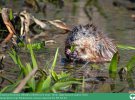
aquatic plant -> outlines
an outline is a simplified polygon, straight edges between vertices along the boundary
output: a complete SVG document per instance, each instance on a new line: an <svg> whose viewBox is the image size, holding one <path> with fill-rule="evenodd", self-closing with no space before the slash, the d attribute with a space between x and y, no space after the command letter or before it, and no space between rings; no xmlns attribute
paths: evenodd
<svg viewBox="0 0 135 100"><path fill-rule="evenodd" d="M118 69L118 65L119 59L118 53L119 52L115 53L110 63L109 69L109 73L111 78L116 78L117 73L118 71L120 75L121 74L125 74L126 73L131 74L131 71L133 71L133 69L135 66L135 56L132 56L131 59L130 58L126 65L122 66L119 66L120 67L119 72ZM135 47L131 46L118 44L117 46L119 49L126 50L135 50Z"/></svg>
<svg viewBox="0 0 135 100"><path fill-rule="evenodd" d="M80 81L79 81L71 76L69 73L63 72L62 72L58 74L54 71L57 62L58 52L59 52L59 48L57 48L52 65L52 67L45 70L43 67L42 69L38 67L36 58L35 57L34 50L33 52L32 46L33 45L29 44L29 49L28 49L30 53L31 57L32 64L31 62L30 62L23 64L19 56L15 51L13 48L12 51L8 53L12 59L17 66L18 66L20 70L20 74L17 80L14 84L10 85L7 86L2 89L1 92L9 92L13 91L14 93L23 92L54 92L63 91L70 87L73 84L81 84ZM30 73L32 73L35 68L35 72L32 74ZM36 74L40 74L40 78L38 75ZM23 83L23 86L19 85ZM29 76L30 74L34 76ZM38 79L36 78L37 76L38 78ZM12 86L12 90L11 88Z"/></svg>
<svg viewBox="0 0 135 100"><path fill-rule="evenodd" d="M135 50L135 47L127 45L118 44L117 47L124 50Z"/></svg>
<svg viewBox="0 0 135 100"><path fill-rule="evenodd" d="M116 73L117 72L118 62L118 53L119 52L115 53L111 61L109 68L109 72L112 73Z"/></svg>

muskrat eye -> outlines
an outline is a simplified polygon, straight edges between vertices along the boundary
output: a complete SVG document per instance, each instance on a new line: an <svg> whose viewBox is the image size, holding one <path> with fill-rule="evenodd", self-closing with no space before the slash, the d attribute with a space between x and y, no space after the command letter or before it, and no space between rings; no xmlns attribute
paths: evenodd
<svg viewBox="0 0 135 100"><path fill-rule="evenodd" d="M85 48L81 48L81 52L84 53L85 53Z"/></svg>
<svg viewBox="0 0 135 100"><path fill-rule="evenodd" d="M78 28L76 26L74 29L73 27L72 33L74 33L78 32Z"/></svg>
<svg viewBox="0 0 135 100"><path fill-rule="evenodd" d="M83 34L85 35L87 33L84 32Z"/></svg>

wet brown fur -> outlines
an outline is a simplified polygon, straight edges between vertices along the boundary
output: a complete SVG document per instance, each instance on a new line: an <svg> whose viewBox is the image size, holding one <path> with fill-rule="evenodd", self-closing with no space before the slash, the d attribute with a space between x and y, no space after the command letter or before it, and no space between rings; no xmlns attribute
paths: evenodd
<svg viewBox="0 0 135 100"><path fill-rule="evenodd" d="M113 43L112 39L108 38L106 35L99 31L97 29L93 24L88 24L84 26L80 25L73 28L67 38L65 44L65 53L68 59L75 60L87 61L94 62L100 62L109 61L111 60L113 56L117 51L116 45ZM71 50L70 49L72 45L75 45L75 47L74 51L77 52L77 56L73 57L71 56L73 52L72 52L68 54L67 55L67 50Z"/></svg>

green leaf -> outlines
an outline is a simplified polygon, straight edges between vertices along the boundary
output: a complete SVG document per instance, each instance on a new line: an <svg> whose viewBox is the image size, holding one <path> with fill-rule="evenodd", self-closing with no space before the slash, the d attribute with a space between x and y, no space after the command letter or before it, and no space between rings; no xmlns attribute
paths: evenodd
<svg viewBox="0 0 135 100"><path fill-rule="evenodd" d="M74 52L75 48L75 45L71 45L71 49L70 47L71 52Z"/></svg>
<svg viewBox="0 0 135 100"><path fill-rule="evenodd" d="M43 41L41 42L31 44L27 44L27 47L29 50L32 46L32 49L37 50L39 50L45 47L45 42Z"/></svg>
<svg viewBox="0 0 135 100"><path fill-rule="evenodd" d="M28 85L32 88L33 92L35 91L35 78L33 77L28 81ZM27 72L25 76L26 76L32 71L32 67L31 67L30 63L26 63L26 68Z"/></svg>
<svg viewBox="0 0 135 100"><path fill-rule="evenodd" d="M9 85L7 86L2 89L1 89L0 93L5 93L10 92L11 93L16 87L20 82L21 81L19 81L11 85Z"/></svg>
<svg viewBox="0 0 135 100"><path fill-rule="evenodd" d="M13 13L11 8L9 14L9 19L12 20L13 18Z"/></svg>
<svg viewBox="0 0 135 100"><path fill-rule="evenodd" d="M66 82L58 82L53 85L52 90L60 90L62 88L69 86L73 84L82 84L80 82L76 81L68 81Z"/></svg>
<svg viewBox="0 0 135 100"><path fill-rule="evenodd" d="M10 88L11 88L11 85L9 85L7 86L2 89L1 89L0 93L3 93L4 92Z"/></svg>
<svg viewBox="0 0 135 100"><path fill-rule="evenodd" d="M55 71L52 71L51 73L53 78L54 78L55 81L58 81L58 77Z"/></svg>
<svg viewBox="0 0 135 100"><path fill-rule="evenodd" d="M110 72L116 73L117 71L118 59L118 53L119 52L115 53L111 61L109 68L109 72L112 73Z"/></svg>
<svg viewBox="0 0 135 100"><path fill-rule="evenodd" d="M135 47L131 46L118 44L117 47L121 49L130 50L135 50Z"/></svg>
<svg viewBox="0 0 135 100"><path fill-rule="evenodd" d="M13 48L12 50L11 48L11 52L8 52L9 56L11 57L15 64L18 64L17 60L17 56L18 56Z"/></svg>
<svg viewBox="0 0 135 100"><path fill-rule="evenodd" d="M41 79L40 79L37 85L36 92L39 92L37 93L42 92L48 92L50 87L51 87L51 75L50 75L45 79L44 75Z"/></svg>
<svg viewBox="0 0 135 100"><path fill-rule="evenodd" d="M68 73L62 71L61 73L57 75L59 80L67 77L70 78L71 75Z"/></svg>
<svg viewBox="0 0 135 100"><path fill-rule="evenodd" d="M47 91L51 86L51 76L49 75L45 81L43 83L43 88L42 86L43 91Z"/></svg>
<svg viewBox="0 0 135 100"><path fill-rule="evenodd" d="M0 10L0 14L2 10L2 9L1 7Z"/></svg>
<svg viewBox="0 0 135 100"><path fill-rule="evenodd" d="M43 84L45 80L45 77L43 75L38 82L36 86L36 92L43 92L42 88L43 90Z"/></svg>
<svg viewBox="0 0 135 100"><path fill-rule="evenodd" d="M128 62L126 65L127 71L131 71L135 66L135 56L133 56Z"/></svg>
<svg viewBox="0 0 135 100"><path fill-rule="evenodd" d="M11 57L15 64L19 66L20 70L25 71L24 67L19 57L13 48L10 53L9 51L10 58Z"/></svg>
<svg viewBox="0 0 135 100"><path fill-rule="evenodd" d="M132 73L127 73L126 77L127 83L129 87L135 87L134 80L133 76L132 78Z"/></svg>
<svg viewBox="0 0 135 100"><path fill-rule="evenodd" d="M33 66L33 68L38 66L37 63L34 52L33 51L31 43L29 47L31 48L29 48L30 50L31 57Z"/></svg>
<svg viewBox="0 0 135 100"><path fill-rule="evenodd" d="M85 89L85 77L83 75L82 87L82 93L86 92L85 91L84 87Z"/></svg>
<svg viewBox="0 0 135 100"><path fill-rule="evenodd" d="M52 69L53 71L56 65L57 58L58 56L59 48L57 48L53 62L52 67Z"/></svg>
<svg viewBox="0 0 135 100"><path fill-rule="evenodd" d="M11 57L15 64L17 64L17 61L15 57L12 53L8 52L10 53L8 53L10 57Z"/></svg>
<svg viewBox="0 0 135 100"><path fill-rule="evenodd" d="M110 78L115 79L117 75L117 73L115 72L110 72L109 75Z"/></svg>
<svg viewBox="0 0 135 100"><path fill-rule="evenodd" d="M26 63L26 67L28 74L27 72L27 76L32 70L32 68L30 64L30 63Z"/></svg>
<svg viewBox="0 0 135 100"><path fill-rule="evenodd" d="M25 71L25 65L24 67L21 61L19 56L17 54L17 62L18 66L22 69L21 70Z"/></svg>

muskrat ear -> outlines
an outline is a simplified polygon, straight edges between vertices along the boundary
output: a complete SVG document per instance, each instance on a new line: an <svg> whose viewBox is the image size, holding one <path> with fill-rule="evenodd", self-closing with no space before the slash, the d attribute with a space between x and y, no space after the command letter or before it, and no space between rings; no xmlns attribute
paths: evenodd
<svg viewBox="0 0 135 100"><path fill-rule="evenodd" d="M84 27L82 25L78 25L78 28L81 29Z"/></svg>
<svg viewBox="0 0 135 100"><path fill-rule="evenodd" d="M93 26L93 31L96 31L97 29L97 27L95 26Z"/></svg>
<svg viewBox="0 0 135 100"><path fill-rule="evenodd" d="M78 27L76 26L74 27L73 27L72 31L73 33L78 32Z"/></svg>
<svg viewBox="0 0 135 100"><path fill-rule="evenodd" d="M93 26L93 24L91 23L89 23L84 26L84 27L86 30Z"/></svg>

